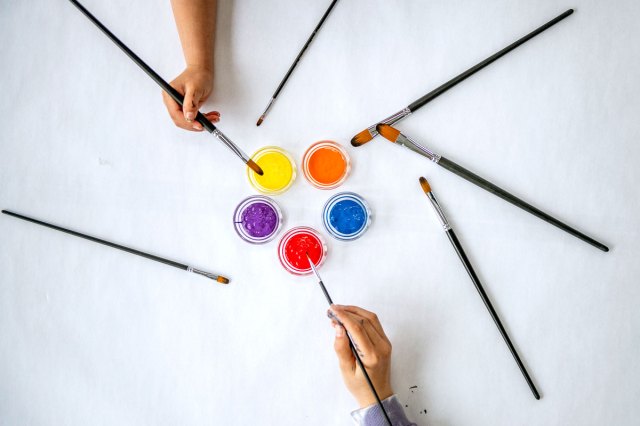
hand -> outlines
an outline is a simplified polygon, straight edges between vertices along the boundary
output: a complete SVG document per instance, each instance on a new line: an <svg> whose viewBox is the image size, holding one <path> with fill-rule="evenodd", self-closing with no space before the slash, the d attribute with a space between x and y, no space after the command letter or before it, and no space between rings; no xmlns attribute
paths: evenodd
<svg viewBox="0 0 640 426"><path fill-rule="evenodd" d="M195 120L198 111L201 106L207 99L211 93L213 85L213 72L205 68L199 67L188 66L177 78L169 84L184 96L184 107L182 107L170 97L167 93L163 92L163 101L175 125L186 130L195 131L203 131L202 125ZM216 111L212 111L204 114L207 119L214 123L218 122L220 118L220 113Z"/></svg>
<svg viewBox="0 0 640 426"><path fill-rule="evenodd" d="M336 332L334 348L339 360L339 366L346 386L356 399L361 408L372 405L377 402L350 348L349 339L345 331L349 333L368 374L381 400L385 399L394 394L390 382L390 371L392 346L385 334L376 314L355 306L332 305L328 313L332 320L332 324Z"/></svg>

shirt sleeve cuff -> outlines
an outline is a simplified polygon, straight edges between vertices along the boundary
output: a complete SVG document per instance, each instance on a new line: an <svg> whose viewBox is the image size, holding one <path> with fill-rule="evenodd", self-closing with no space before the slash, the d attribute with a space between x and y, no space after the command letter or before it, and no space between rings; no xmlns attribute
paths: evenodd
<svg viewBox="0 0 640 426"><path fill-rule="evenodd" d="M373 405L354 411L350 414L358 425L363 426L389 426L378 404L373 404ZM396 395L392 395L392 396L382 401L385 410L394 426L416 426L416 424L409 421L406 416L403 408Z"/></svg>

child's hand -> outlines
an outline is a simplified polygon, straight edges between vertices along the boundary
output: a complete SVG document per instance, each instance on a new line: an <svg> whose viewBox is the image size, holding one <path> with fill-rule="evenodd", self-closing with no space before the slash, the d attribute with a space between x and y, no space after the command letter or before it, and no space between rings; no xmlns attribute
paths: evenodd
<svg viewBox="0 0 640 426"><path fill-rule="evenodd" d="M381 400L386 399L393 394L390 382L391 355L392 347L376 315L359 307L351 306L332 305L330 311L334 317L332 324L336 331L334 348L339 360L339 366L346 386L356 399L362 408L375 404L376 400L368 384L351 351L345 329L351 336L362 361L372 381ZM337 318L344 328L334 319Z"/></svg>
<svg viewBox="0 0 640 426"><path fill-rule="evenodd" d="M170 97L167 93L163 92L163 101L175 125L186 130L197 131L203 131L202 125L194 120L200 107L207 99L211 93L213 85L213 72L209 69L188 66L177 78L170 83L177 91L184 95L184 106L183 108ZM220 118L220 113L216 111L212 111L204 114L207 119L214 123L218 122Z"/></svg>

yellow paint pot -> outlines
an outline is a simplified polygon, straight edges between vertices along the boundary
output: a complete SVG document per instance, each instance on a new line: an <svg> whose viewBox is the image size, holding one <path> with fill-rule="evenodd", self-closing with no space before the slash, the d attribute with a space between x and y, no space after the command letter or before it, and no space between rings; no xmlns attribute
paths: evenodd
<svg viewBox="0 0 640 426"><path fill-rule="evenodd" d="M274 146L268 146L260 149L251 156L251 159L260 166L264 173L262 177L247 167L247 174L249 181L254 188L261 193L271 195L276 195L284 193L292 184L296 177L296 166L294 161L287 151L281 148Z"/></svg>

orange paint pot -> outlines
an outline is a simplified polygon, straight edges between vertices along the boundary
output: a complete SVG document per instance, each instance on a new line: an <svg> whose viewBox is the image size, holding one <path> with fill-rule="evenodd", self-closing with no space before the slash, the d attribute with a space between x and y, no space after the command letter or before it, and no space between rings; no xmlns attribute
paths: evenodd
<svg viewBox="0 0 640 426"><path fill-rule="evenodd" d="M350 159L346 150L338 143L331 141L321 141L315 143L308 148L302 159L302 167L305 178L315 187L321 189L333 189L341 185L346 179L350 171Z"/></svg>

